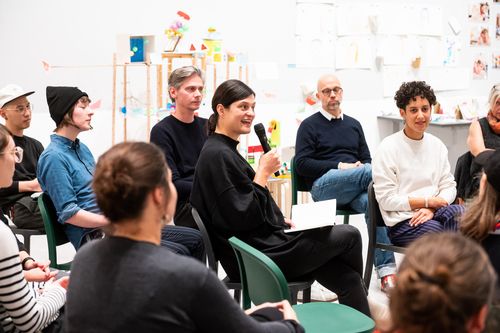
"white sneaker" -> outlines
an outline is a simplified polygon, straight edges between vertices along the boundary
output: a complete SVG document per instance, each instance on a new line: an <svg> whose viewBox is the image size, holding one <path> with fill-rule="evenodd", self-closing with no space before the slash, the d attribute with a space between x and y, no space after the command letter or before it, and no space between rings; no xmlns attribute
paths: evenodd
<svg viewBox="0 0 500 333"><path fill-rule="evenodd" d="M311 289L311 302L334 302L338 300L338 299L337 295L326 288L316 281L312 284ZM298 301L302 302L303 300L303 294L300 290L297 297Z"/></svg>

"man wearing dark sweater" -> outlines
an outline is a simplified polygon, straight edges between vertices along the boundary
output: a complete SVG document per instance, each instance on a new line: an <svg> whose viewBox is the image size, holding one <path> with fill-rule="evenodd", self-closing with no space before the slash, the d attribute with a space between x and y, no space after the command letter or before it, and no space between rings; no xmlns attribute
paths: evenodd
<svg viewBox="0 0 500 333"><path fill-rule="evenodd" d="M168 81L168 90L170 97L175 103L175 112L161 121L152 128L150 140L163 150L168 164L172 171L172 180L176 188L178 195L176 214L173 221L177 224L191 225L184 220L189 219L191 214L188 203L191 191L195 167L201 150L207 138L207 119L198 117L194 114L199 108L203 98L204 76L201 70L192 66L185 66L172 71Z"/></svg>
<svg viewBox="0 0 500 333"><path fill-rule="evenodd" d="M17 85L10 84L0 89L0 114L5 120L5 125L12 134L16 146L23 149L23 157L22 162L16 164L12 185L7 188L0 189L0 206L4 212L12 212L12 218L15 225L20 228L44 230L43 222L37 204L36 199L31 198L31 194L42 191L36 177L36 171L38 160L44 148L40 142L30 137L24 135L24 130L30 126L32 111L32 106L26 97L34 93L34 91L27 92Z"/></svg>
<svg viewBox="0 0 500 333"><path fill-rule="evenodd" d="M361 125L357 120L344 114L340 107L343 95L343 91L339 79L333 75L324 75L318 80L316 97L322 102L322 109L302 122L297 132L295 162L297 174L303 177L310 189L313 200L318 201L336 199L338 207L351 209L357 212L365 214L365 219L368 225L368 209L367 188L372 178L371 173L371 158ZM394 256L391 252L383 251L377 249L375 253L375 267L381 282L383 291L393 287L396 268ZM390 244L387 234L386 228L377 228L377 241Z"/></svg>

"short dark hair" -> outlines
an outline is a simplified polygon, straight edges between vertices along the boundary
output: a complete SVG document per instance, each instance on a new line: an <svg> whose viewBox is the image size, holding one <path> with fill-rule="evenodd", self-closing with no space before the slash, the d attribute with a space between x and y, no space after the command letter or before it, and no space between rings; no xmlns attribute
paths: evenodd
<svg viewBox="0 0 500 333"><path fill-rule="evenodd" d="M413 81L409 82L404 82L400 87L396 93L394 98L396 102L397 107L404 110L411 100L416 100L416 97L419 96L429 101L430 105L436 104L436 97L432 88L423 81Z"/></svg>
<svg viewBox="0 0 500 333"><path fill-rule="evenodd" d="M113 223L118 223L123 220L137 218L142 214L147 196L151 191L158 187L164 187L168 198L170 194L167 179L167 166L163 152L153 144L142 142L126 142L115 145L102 155L97 162L93 180L93 187L98 205L105 216Z"/></svg>
<svg viewBox="0 0 500 333"><path fill-rule="evenodd" d="M247 85L241 81L236 79L232 79L224 82L218 86L214 93L212 100L212 109L214 113L209 117L208 124L208 130L210 136L215 131L218 120L217 104L218 106L220 104L227 108L234 102L242 100L252 95L255 96L255 92Z"/></svg>

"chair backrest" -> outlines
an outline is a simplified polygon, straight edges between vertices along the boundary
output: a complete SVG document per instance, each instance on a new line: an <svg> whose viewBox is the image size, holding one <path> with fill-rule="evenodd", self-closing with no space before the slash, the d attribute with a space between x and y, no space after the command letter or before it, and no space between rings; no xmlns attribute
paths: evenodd
<svg viewBox="0 0 500 333"><path fill-rule="evenodd" d="M302 177L298 175L296 171L296 167L295 156L291 158L290 166L291 170L292 196L292 205L296 205L298 201L298 192L300 191L305 192L310 190L307 185L305 181Z"/></svg>
<svg viewBox="0 0 500 333"><path fill-rule="evenodd" d="M230 237L229 242L235 252L239 267L243 293L243 307L246 309L250 308L251 302L257 305L266 302L277 302L285 299L291 301L289 289L287 281L284 275L280 269L271 259L261 252L235 237Z"/></svg>
<svg viewBox="0 0 500 333"><path fill-rule="evenodd" d="M367 190L368 200L369 215L373 226L373 222L377 223L375 225L380 227L381 226L385 227L386 226L383 220L380 210L379 205L376 199L375 193L373 185L373 180L369 185Z"/></svg>
<svg viewBox="0 0 500 333"><path fill-rule="evenodd" d="M201 234L203 240L204 246L205 255L207 259L209 267L216 272L218 272L218 264L209 235L207 230L196 208L192 207L191 213L196 224Z"/></svg>
<svg viewBox="0 0 500 333"><path fill-rule="evenodd" d="M69 269L69 264L59 264L57 260L57 246L66 244L70 241L67 237L62 225L58 223L56 210L51 199L46 193L42 193L38 198L38 204L44 223L47 238L49 257L52 267L63 269Z"/></svg>

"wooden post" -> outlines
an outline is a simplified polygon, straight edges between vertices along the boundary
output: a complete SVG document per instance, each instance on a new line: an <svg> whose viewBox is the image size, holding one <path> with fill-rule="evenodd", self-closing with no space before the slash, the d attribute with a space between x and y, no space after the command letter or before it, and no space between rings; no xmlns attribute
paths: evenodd
<svg viewBox="0 0 500 333"><path fill-rule="evenodd" d="M156 74L157 76L157 88L156 86L157 92L157 109L159 109L162 107L163 103L163 96L162 98L163 92L163 86L162 82L163 78L163 73L162 64L158 64L156 68L157 68Z"/></svg>
<svg viewBox="0 0 500 333"><path fill-rule="evenodd" d="M238 78L241 82L242 80L242 65L239 65L238 76Z"/></svg>
<svg viewBox="0 0 500 333"><path fill-rule="evenodd" d="M145 64L147 67L147 87L146 94L147 92L146 98L146 102L147 122L147 133L146 142L149 142L151 125L151 92L150 83L151 85L150 70L151 63L149 60L149 55L147 61Z"/></svg>
<svg viewBox="0 0 500 333"><path fill-rule="evenodd" d="M226 80L229 80L230 76L230 69L229 54L227 54L226 57Z"/></svg>
<svg viewBox="0 0 500 333"><path fill-rule="evenodd" d="M112 87L113 85L112 96L112 147L115 143L115 139L116 123L116 78L117 72L116 57L116 53L114 53L113 56L113 80Z"/></svg>
<svg viewBox="0 0 500 333"><path fill-rule="evenodd" d="M249 64L245 65L245 78L246 78L245 82L248 86L249 78L249 70L248 65Z"/></svg>
<svg viewBox="0 0 500 333"><path fill-rule="evenodd" d="M125 113L123 115L123 132L124 130L123 137L125 143L127 140L127 111L128 113L127 106L127 66L126 62L123 66L123 105L125 109Z"/></svg>
<svg viewBox="0 0 500 333"><path fill-rule="evenodd" d="M217 65L214 61L213 67L214 65L213 76L213 91L215 91L217 87Z"/></svg>

